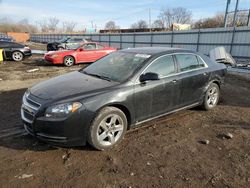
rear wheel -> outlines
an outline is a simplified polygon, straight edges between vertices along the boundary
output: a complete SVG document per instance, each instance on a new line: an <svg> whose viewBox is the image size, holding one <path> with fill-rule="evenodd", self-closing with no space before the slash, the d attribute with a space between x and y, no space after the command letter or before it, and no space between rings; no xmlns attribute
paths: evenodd
<svg viewBox="0 0 250 188"><path fill-rule="evenodd" d="M90 127L88 135L88 142L95 148L99 150L102 150L109 149L115 146L119 143L120 143L124 136L127 129L127 119L125 115L122 111L117 108L113 107L104 107L98 114Z"/></svg>
<svg viewBox="0 0 250 188"><path fill-rule="evenodd" d="M64 65L70 67L68 66L72 66L75 62L75 61L74 57L70 56L66 56L65 58L64 56Z"/></svg>
<svg viewBox="0 0 250 188"><path fill-rule="evenodd" d="M14 51L12 54L12 59L15 61L22 61L24 58L24 56L22 52L18 51Z"/></svg>
<svg viewBox="0 0 250 188"><path fill-rule="evenodd" d="M203 103L202 107L206 110L209 110L214 108L217 104L219 100L220 93L219 86L217 84L213 83L211 83L206 92Z"/></svg>

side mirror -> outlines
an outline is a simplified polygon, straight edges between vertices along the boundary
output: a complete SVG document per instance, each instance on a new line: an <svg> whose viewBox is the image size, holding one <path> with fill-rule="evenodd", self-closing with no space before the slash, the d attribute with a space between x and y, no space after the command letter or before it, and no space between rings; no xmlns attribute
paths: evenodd
<svg viewBox="0 0 250 188"><path fill-rule="evenodd" d="M151 81L155 80L159 80L159 75L156 73L149 72L141 75L140 76L139 78L140 82L143 82L151 80Z"/></svg>

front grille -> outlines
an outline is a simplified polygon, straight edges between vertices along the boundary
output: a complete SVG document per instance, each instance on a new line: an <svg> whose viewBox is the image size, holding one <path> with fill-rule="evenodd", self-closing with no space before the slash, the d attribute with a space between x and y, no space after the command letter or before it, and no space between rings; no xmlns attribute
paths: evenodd
<svg viewBox="0 0 250 188"><path fill-rule="evenodd" d="M38 103L28 98L26 98L27 103L28 103L34 107L38 109L41 105Z"/></svg>
<svg viewBox="0 0 250 188"><path fill-rule="evenodd" d="M21 110L21 115L23 120L31 124L32 122L33 124L34 118L37 112L41 105L38 103L30 99L28 96L24 95L23 98L23 102Z"/></svg>

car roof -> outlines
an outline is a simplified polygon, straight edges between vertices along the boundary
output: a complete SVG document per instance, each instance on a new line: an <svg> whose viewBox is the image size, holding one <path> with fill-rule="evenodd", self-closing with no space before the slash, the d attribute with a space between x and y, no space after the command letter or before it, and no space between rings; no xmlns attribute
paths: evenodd
<svg viewBox="0 0 250 188"><path fill-rule="evenodd" d="M182 52L197 53L193 51L188 49L180 48L163 47L141 47L139 48L128 48L120 51L126 52L137 53L145 54L154 55L165 53L173 53Z"/></svg>

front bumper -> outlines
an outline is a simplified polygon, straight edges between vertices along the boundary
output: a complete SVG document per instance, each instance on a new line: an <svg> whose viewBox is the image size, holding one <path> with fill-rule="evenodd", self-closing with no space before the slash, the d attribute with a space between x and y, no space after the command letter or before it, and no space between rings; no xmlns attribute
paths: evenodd
<svg viewBox="0 0 250 188"><path fill-rule="evenodd" d="M87 136L88 129L90 121L88 117L90 117L85 115L85 109L80 109L76 112L70 115L69 117L61 119L49 119L41 115L40 109L34 109L34 106L30 105L30 103L24 100L21 110L21 116L26 132L35 137L50 144L60 146L81 146L86 144Z"/></svg>
<svg viewBox="0 0 250 188"><path fill-rule="evenodd" d="M32 54L31 50L26 50L24 51L23 52L25 57L29 57L33 55Z"/></svg>
<svg viewBox="0 0 250 188"><path fill-rule="evenodd" d="M54 64L63 64L63 60L60 58L51 58L50 56L46 55L45 54L44 60L49 63Z"/></svg>

